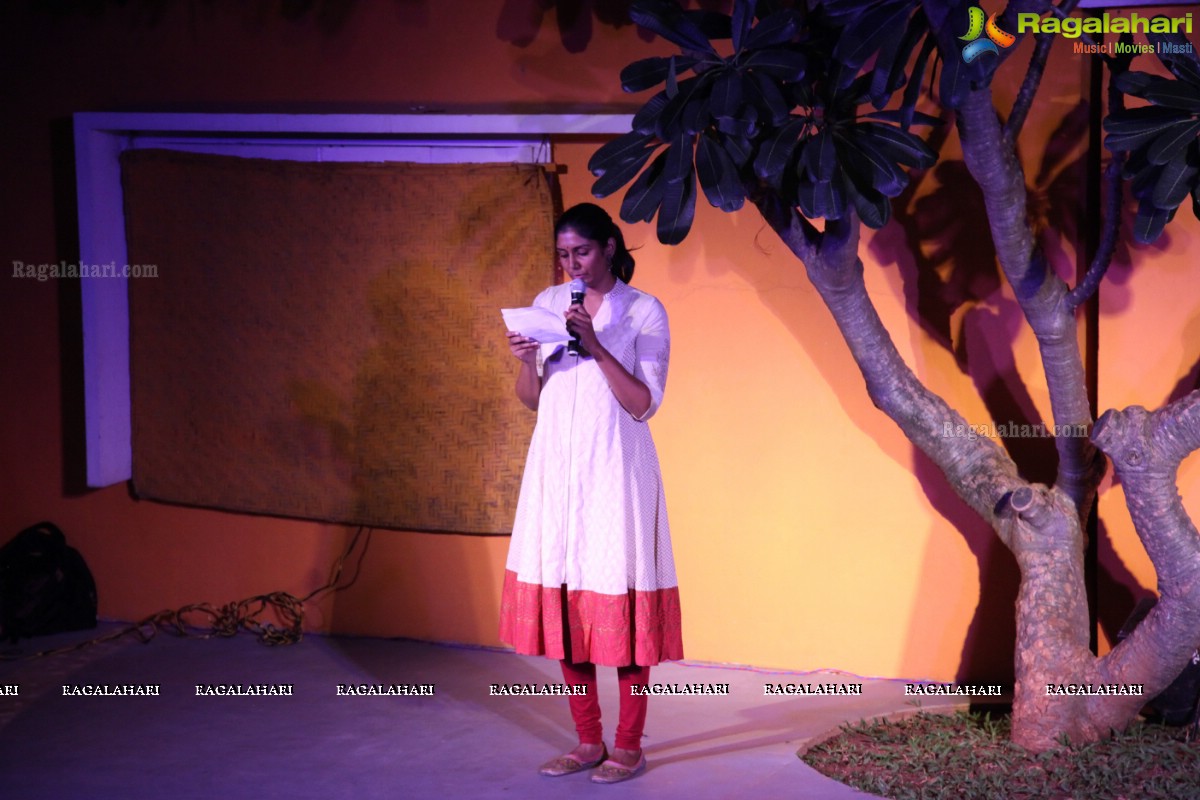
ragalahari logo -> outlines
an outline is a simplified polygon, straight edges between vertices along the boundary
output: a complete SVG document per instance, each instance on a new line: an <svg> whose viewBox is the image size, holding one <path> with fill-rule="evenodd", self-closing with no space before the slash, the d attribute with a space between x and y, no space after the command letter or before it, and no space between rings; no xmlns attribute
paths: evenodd
<svg viewBox="0 0 1200 800"><path fill-rule="evenodd" d="M969 64L985 53L999 54L1000 49L1006 49L1014 43L1016 37L999 28L994 12L989 18L979 6L971 6L969 10L969 23L967 32L960 39L967 42L962 51L964 61ZM986 38L979 37L986 33Z"/></svg>

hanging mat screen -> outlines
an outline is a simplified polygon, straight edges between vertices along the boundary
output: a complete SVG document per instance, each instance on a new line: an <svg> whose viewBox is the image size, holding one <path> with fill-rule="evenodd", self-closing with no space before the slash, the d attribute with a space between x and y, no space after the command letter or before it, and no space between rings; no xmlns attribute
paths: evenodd
<svg viewBox="0 0 1200 800"><path fill-rule="evenodd" d="M121 159L130 263L157 264L158 278L130 280L134 491L144 498L231 510L405 529L497 534L510 532L523 463L534 419L513 394L516 363L509 353L498 308L525 305L553 280L553 204L543 171L537 166L309 163L212 156L161 150L132 150Z"/></svg>

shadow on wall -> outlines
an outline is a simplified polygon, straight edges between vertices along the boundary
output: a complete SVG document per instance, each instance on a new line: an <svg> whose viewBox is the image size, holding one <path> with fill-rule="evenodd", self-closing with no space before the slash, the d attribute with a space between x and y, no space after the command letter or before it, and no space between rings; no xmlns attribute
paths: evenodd
<svg viewBox="0 0 1200 800"><path fill-rule="evenodd" d="M499 39L522 48L532 45L543 27L544 19L549 12L554 13L562 45L570 53L584 52L593 37L593 15L599 23L616 28L631 25L629 10L633 0L505 0L498 19L496 32Z"/></svg>
<svg viewBox="0 0 1200 800"><path fill-rule="evenodd" d="M629 13L633 0L505 0L497 24L497 38L525 49L533 44L542 28L547 14L553 12L563 47L570 53L583 52L591 42L594 33L593 22L616 29L632 25ZM679 0L684 8L694 7L704 11L730 13L732 0ZM637 35L649 42L654 35L638 28Z"/></svg>

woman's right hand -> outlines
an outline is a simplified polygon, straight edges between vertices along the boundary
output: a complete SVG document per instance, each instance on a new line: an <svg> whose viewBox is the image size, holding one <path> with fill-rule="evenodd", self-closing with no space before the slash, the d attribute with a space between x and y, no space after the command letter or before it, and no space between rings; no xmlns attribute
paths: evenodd
<svg viewBox="0 0 1200 800"><path fill-rule="evenodd" d="M539 344L536 340L524 336L518 332L514 331L507 331L506 333L511 351L514 356L523 362L531 366L535 366Z"/></svg>

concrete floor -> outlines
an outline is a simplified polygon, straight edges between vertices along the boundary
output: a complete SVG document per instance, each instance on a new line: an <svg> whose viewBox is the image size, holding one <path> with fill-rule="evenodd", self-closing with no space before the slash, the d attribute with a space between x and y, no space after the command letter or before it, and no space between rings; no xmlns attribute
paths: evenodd
<svg viewBox="0 0 1200 800"><path fill-rule="evenodd" d="M17 685L19 695L0 695L0 797L27 800L167 800L449 798L607 797L860 799L869 797L819 775L795 756L800 743L849 721L911 708L900 681L864 680L836 673L781 673L687 663L663 665L651 671L652 683L730 684L730 695L651 697L644 747L650 766L642 776L618 786L592 785L584 773L550 780L536 775L537 765L575 745L565 697L491 697L489 685L561 683L557 662L497 651L392 640L308 636L299 645L266 648L247 633L230 639L183 639L160 633L146 645L131 637L62 655L0 662L0 687ZM764 683L863 682L862 697L764 697ZM435 684L433 697L337 696L337 684ZM293 695L258 697L197 696L196 684L293 684ZM65 696L63 686L158 684L159 696ZM610 747L617 700L615 670L600 668L600 693ZM18 650L29 653L88 639L119 626L106 625L95 631L24 640Z"/></svg>

